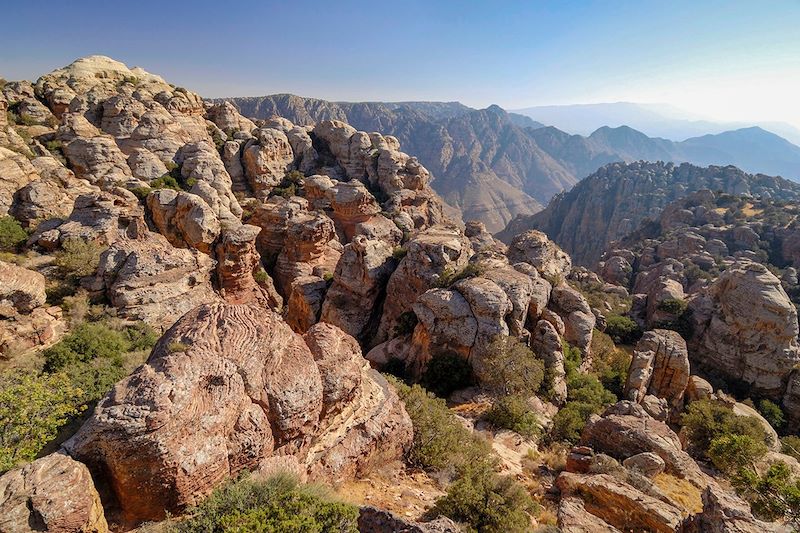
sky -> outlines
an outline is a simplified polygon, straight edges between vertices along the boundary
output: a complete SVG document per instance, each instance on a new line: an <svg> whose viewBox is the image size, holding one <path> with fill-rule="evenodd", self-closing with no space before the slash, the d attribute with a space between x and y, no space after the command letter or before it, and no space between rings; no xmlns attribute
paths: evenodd
<svg viewBox="0 0 800 533"><path fill-rule="evenodd" d="M438 0L385 2L329 1L162 1L110 2L106 1L28 2L0 0L4 21L0 39L0 76L10 79L32 79L85 55L102 54L154 73L208 97L263 95L284 92L333 100L419 100L458 101L480 109L494 103L510 110L539 105L626 101L671 104L701 118L731 121L784 121L800 126L800 0L730 1L500 1Z"/></svg>

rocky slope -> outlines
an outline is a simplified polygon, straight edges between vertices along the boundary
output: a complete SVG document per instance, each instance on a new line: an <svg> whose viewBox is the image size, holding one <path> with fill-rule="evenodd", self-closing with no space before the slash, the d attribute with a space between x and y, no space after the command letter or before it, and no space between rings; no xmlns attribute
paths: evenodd
<svg viewBox="0 0 800 533"><path fill-rule="evenodd" d="M606 280L623 285L633 293L634 304L630 315L645 328L680 321L682 333L689 338L691 361L712 380L722 380L728 390L758 397L765 397L789 407L794 405L794 368L800 360L797 318L798 291L795 246L799 208L797 200L756 199L702 190L670 203L655 221L643 224L637 231L610 245L599 270ZM686 302L685 309L669 309L669 301ZM793 425L797 423L797 414L790 410Z"/></svg>
<svg viewBox="0 0 800 533"><path fill-rule="evenodd" d="M638 228L639 224L646 219L655 219L670 202L697 190L706 189L732 194L779 199L796 199L800 193L800 186L787 180L758 174L752 176L734 167L713 167L703 168L685 164L635 162L629 164L615 163L607 165L585 179L571 191L555 197L544 211L528 217L520 217L512 221L498 236L507 243L515 235L528 229L540 229L565 249L577 264L591 266L595 264L609 243L621 238Z"/></svg>

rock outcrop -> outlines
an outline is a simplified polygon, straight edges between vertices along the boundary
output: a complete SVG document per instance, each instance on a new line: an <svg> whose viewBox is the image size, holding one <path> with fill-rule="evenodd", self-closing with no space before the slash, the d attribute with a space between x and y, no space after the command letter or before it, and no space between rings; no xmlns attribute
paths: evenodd
<svg viewBox="0 0 800 533"><path fill-rule="evenodd" d="M509 242L517 235L531 229L537 229L545 233L568 253L576 264L590 267L595 265L608 245L637 229L645 218L655 219L669 203L694 191L705 189L733 194L789 199L797 199L800 192L798 185L782 178L747 174L734 167L698 167L686 163L678 165L671 163L638 161L630 163L610 163L583 180L570 191L556 196L547 208L539 213L513 220L499 235L504 242Z"/></svg>
<svg viewBox="0 0 800 533"><path fill-rule="evenodd" d="M65 446L69 453L105 475L125 516L131 519L160 519L166 511L177 512L201 499L222 481L246 469L253 469L275 461L295 463L298 469L316 478L343 479L365 469L372 460L397 458L411 441L410 420L387 383L364 363L356 342L333 326L319 325L301 339L276 314L257 305L212 304L200 306L183 317L161 338L146 364L118 384L97 406L91 418Z"/></svg>
<svg viewBox="0 0 800 533"><path fill-rule="evenodd" d="M653 330L645 333L636 345L628 372L628 376L623 395L633 402L641 403L648 394L667 400L673 415L679 415L683 408L685 391L689 381L690 370L689 359L685 341L677 332L666 330Z"/></svg>
<svg viewBox="0 0 800 533"><path fill-rule="evenodd" d="M99 496L89 471L84 465L59 452L48 455L17 469L12 470L0 477L0 530L9 533L49 532L54 533L108 533L109 530Z"/></svg>
<svg viewBox="0 0 800 533"><path fill-rule="evenodd" d="M691 302L697 324L690 348L691 362L706 371L726 379L746 383L754 393L780 400L785 392L789 375L800 360L800 350L797 339L799 329L797 311L782 287L780 281L764 266L752 262L726 270L701 297Z"/></svg>

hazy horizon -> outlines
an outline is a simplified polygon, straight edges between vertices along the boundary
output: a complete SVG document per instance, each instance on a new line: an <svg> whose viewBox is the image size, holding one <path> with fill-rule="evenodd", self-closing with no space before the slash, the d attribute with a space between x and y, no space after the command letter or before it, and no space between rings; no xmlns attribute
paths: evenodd
<svg viewBox="0 0 800 533"><path fill-rule="evenodd" d="M774 2L763 8L748 2L663 3L649 2L567 2L549 3L507 2L499 6L451 1L402 3L389 14L360 1L318 5L312 2L262 3L239 11L209 2L139 3L134 7L90 1L77 4L24 4L15 6L16 16L0 37L4 49L15 51L0 58L0 75L8 79L32 79L85 55L104 54L132 66L138 66L208 97L258 96L283 92L337 101L456 101L479 109L495 103L508 110L538 106L624 102L671 105L704 120L732 122L786 122L800 128L800 107L794 104L800 89L800 3L793 1ZM237 36L221 41L222 34Z"/></svg>

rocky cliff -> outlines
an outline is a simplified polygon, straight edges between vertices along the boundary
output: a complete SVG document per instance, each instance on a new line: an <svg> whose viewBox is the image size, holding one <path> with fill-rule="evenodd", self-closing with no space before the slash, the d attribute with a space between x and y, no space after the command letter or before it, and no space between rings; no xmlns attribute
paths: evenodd
<svg viewBox="0 0 800 533"><path fill-rule="evenodd" d="M686 164L636 162L627 164L613 163L605 166L584 180L572 190L553 199L544 211L528 217L517 217L498 236L507 243L515 235L527 229L540 229L565 249L577 264L592 266L596 264L608 244L636 230L644 219L655 219L670 202L700 189L724 192L730 194L778 199L796 199L800 193L800 186L783 178L748 174L734 167L698 167Z"/></svg>

